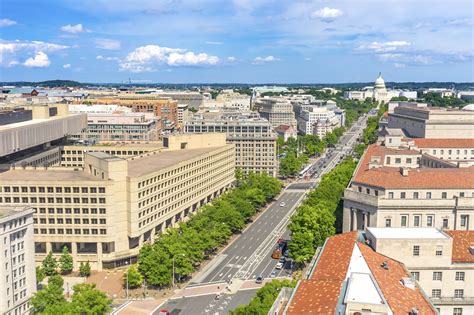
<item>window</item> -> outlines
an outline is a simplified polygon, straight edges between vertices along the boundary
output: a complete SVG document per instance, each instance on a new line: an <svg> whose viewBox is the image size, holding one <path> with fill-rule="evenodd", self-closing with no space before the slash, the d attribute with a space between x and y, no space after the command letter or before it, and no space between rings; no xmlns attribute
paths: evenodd
<svg viewBox="0 0 474 315"><path fill-rule="evenodd" d="M390 198L388 199L393 199L394 197L394 193L393 192L389 192L388 197Z"/></svg>
<svg viewBox="0 0 474 315"><path fill-rule="evenodd" d="M462 315L463 313L462 311L464 310L461 308L453 308L453 315Z"/></svg>
<svg viewBox="0 0 474 315"><path fill-rule="evenodd" d="M460 218L460 225L461 227L465 227L467 226L468 218L470 216L466 215L461 215Z"/></svg>
<svg viewBox="0 0 474 315"><path fill-rule="evenodd" d="M408 219L409 218L405 215L402 215L401 218L401 226L403 227L407 227Z"/></svg>
<svg viewBox="0 0 474 315"><path fill-rule="evenodd" d="M465 275L465 273L463 272L456 272L455 279L457 281L464 281Z"/></svg>
<svg viewBox="0 0 474 315"><path fill-rule="evenodd" d="M391 227L391 219L389 218L388 217L385 221L385 227Z"/></svg>
<svg viewBox="0 0 474 315"><path fill-rule="evenodd" d="M442 199L446 199L447 197L447 192L442 192Z"/></svg>
<svg viewBox="0 0 474 315"><path fill-rule="evenodd" d="M432 292L432 298L440 298L441 296L441 290L439 289L433 289Z"/></svg>
<svg viewBox="0 0 474 315"><path fill-rule="evenodd" d="M443 255L443 253L442 248L437 248L435 254L435 255L439 257Z"/></svg>
<svg viewBox="0 0 474 315"><path fill-rule="evenodd" d="M414 245L413 248L413 256L419 256L420 252L420 246L418 245Z"/></svg>
<svg viewBox="0 0 474 315"><path fill-rule="evenodd" d="M442 281L442 272L433 272L433 281Z"/></svg>
<svg viewBox="0 0 474 315"><path fill-rule="evenodd" d="M411 276L413 280L414 278L414 280L419 281L420 275L420 273L418 272L411 272Z"/></svg>
<svg viewBox="0 0 474 315"><path fill-rule="evenodd" d="M411 158L407 158L406 161L407 164L411 164L412 163L412 159Z"/></svg>
<svg viewBox="0 0 474 315"><path fill-rule="evenodd" d="M426 195L426 199L431 199L431 195L432 197L431 192L427 192Z"/></svg>
<svg viewBox="0 0 474 315"><path fill-rule="evenodd" d="M401 192L400 197L401 199L405 199L406 197L406 193L405 192Z"/></svg>
<svg viewBox="0 0 474 315"><path fill-rule="evenodd" d="M395 162L396 164L400 164L401 162L401 158L395 158Z"/></svg>
<svg viewBox="0 0 474 315"><path fill-rule="evenodd" d="M420 217L419 215L415 215L414 218L414 225L415 227L419 227L420 225Z"/></svg>
<svg viewBox="0 0 474 315"><path fill-rule="evenodd" d="M428 215L427 218L427 225L428 227L432 227L433 225L433 215Z"/></svg>
<svg viewBox="0 0 474 315"><path fill-rule="evenodd" d="M444 218L446 219L443 219L443 228L448 228L449 224L448 226L448 219Z"/></svg>
<svg viewBox="0 0 474 315"><path fill-rule="evenodd" d="M455 289L454 292L454 298L463 298L464 296L464 290L462 289Z"/></svg>

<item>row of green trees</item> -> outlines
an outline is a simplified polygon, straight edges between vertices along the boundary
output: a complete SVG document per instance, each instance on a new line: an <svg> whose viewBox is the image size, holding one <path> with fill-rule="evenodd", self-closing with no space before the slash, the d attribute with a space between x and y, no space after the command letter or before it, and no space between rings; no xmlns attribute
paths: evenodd
<svg viewBox="0 0 474 315"><path fill-rule="evenodd" d="M237 188L214 200L200 209L199 213L195 214L189 221L179 224L179 227L167 229L166 234L162 235L152 244L145 244L140 251L138 259L138 270L150 286L165 287L190 275L198 266L221 246L226 243L232 234L240 232L245 226L249 219L262 207L279 193L281 189L281 183L276 179L264 174L250 174L244 177L239 172L237 176ZM141 281L135 281L133 285L139 285ZM130 276L134 271L129 271Z"/></svg>
<svg viewBox="0 0 474 315"><path fill-rule="evenodd" d="M64 279L59 275L54 275L49 277L48 284L31 298L32 314L54 315L59 314L76 315L98 315L107 314L110 310L111 300L107 297L105 293L95 288L95 284L88 284L84 283L73 286L73 293L70 302L65 299L63 285L64 287Z"/></svg>
<svg viewBox="0 0 474 315"><path fill-rule="evenodd" d="M297 263L302 263L308 261L314 255L315 249L323 244L326 238L336 233L336 221L341 222L342 206L341 198L344 190L350 180L357 164L351 159L346 159L331 171L323 176L318 187L309 193L302 205L297 208L295 213L291 218L291 223L288 225L291 232L291 240L288 246L289 247L290 255Z"/></svg>
<svg viewBox="0 0 474 315"><path fill-rule="evenodd" d="M255 315L267 315L270 309L277 297L282 288L287 287L293 288L296 284L295 280L292 281L288 280L272 280L271 282L267 283L261 288L257 290L256 295L252 299L247 305L241 305L234 310L229 313L232 315L246 315L250 314Z"/></svg>
<svg viewBox="0 0 474 315"><path fill-rule="evenodd" d="M52 276L56 275L60 273L64 275L71 273L73 269L73 258L68 249L65 245L62 250L61 256L57 260L54 256L51 250L42 262L42 266L36 267L36 277L38 283L42 282L46 276ZM79 270L79 274L83 277L88 277L91 273L91 269L89 261L85 263L81 262Z"/></svg>

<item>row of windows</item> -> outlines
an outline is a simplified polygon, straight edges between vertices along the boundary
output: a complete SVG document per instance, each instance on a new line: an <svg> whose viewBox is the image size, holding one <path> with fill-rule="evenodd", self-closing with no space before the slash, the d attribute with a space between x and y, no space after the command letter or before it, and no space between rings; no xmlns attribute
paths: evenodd
<svg viewBox="0 0 474 315"><path fill-rule="evenodd" d="M35 228L34 230L34 234L47 234L56 235L54 234L63 235L65 234L70 235L74 234L77 235L87 235L91 234L94 235L98 235L99 233L102 235L106 235L106 229L66 229L60 228L56 229L52 228L48 229L42 228L41 229Z"/></svg>
<svg viewBox="0 0 474 315"><path fill-rule="evenodd" d="M435 281L442 281L443 275L443 273L442 272L434 271L432 275L432 280ZM465 272L461 271L459 271L455 273L455 281L464 281L465 279ZM418 281L420 280L420 272L411 272L411 274L412 278Z"/></svg>
<svg viewBox="0 0 474 315"><path fill-rule="evenodd" d="M98 214L96 213L102 214L106 214L106 208L53 208L47 208L47 213L50 214L64 214L62 213L69 214L73 213L76 214ZM33 208L34 212L34 213L45 214L46 212L46 208Z"/></svg>
<svg viewBox="0 0 474 315"><path fill-rule="evenodd" d="M3 231L5 232L7 228L7 226L11 229L21 225L26 224L26 217L22 217L24 218L21 218L9 221L8 225L7 223L4 223L3 226ZM16 234L14 233L11 235L15 235ZM21 232L16 232L16 233L20 233ZM21 236L23 235L25 234L21 234Z"/></svg>
<svg viewBox="0 0 474 315"><path fill-rule="evenodd" d="M454 292L454 298L460 299L464 298L464 290L462 289L455 289ZM442 298L441 289L433 289L432 292L432 298L437 299Z"/></svg>
<svg viewBox="0 0 474 315"><path fill-rule="evenodd" d="M409 214L400 215L400 226L403 227L413 226L414 227L422 227L422 214L417 214L413 215L413 222L414 223L410 224L409 219ZM425 227L434 227L434 223L435 215L431 214L432 215L426 215L426 222ZM459 223L461 227L466 227L469 223L469 215L460 215L460 221ZM449 218L442 218L442 227L446 229L449 228ZM385 227L392 227L392 218L385 218Z"/></svg>
<svg viewBox="0 0 474 315"><path fill-rule="evenodd" d="M440 149L438 153L442 155L445 154L445 150L444 149ZM431 150L433 155L436 155L438 151L436 149L432 149L434 150ZM446 151L450 155L452 154L453 150L450 149ZM457 155L461 154L461 150L457 149L456 152ZM472 155L474 155L474 151L472 148L470 151L471 156ZM468 150L464 149L466 150L463 151L466 156L468 154Z"/></svg>
<svg viewBox="0 0 474 315"><path fill-rule="evenodd" d="M61 218L56 218L58 219L52 218L47 219L45 218L40 218L39 221L36 217L34 220L34 224L64 224L72 224L74 219L74 224L98 224L105 225L106 223L106 219L91 219L85 218L81 220L82 219L76 218L72 219L68 218L65 219Z"/></svg>
<svg viewBox="0 0 474 315"><path fill-rule="evenodd" d="M83 198L75 197L74 198L66 197L65 198L59 197L53 198L55 197L29 197L31 198L25 197L0 197L0 203L4 202L5 203L20 203L29 203L33 204L42 203L46 203L50 204L55 203L61 203L70 204L68 203L80 204L78 203L86 204L90 203L95 204L99 203L100 204L106 204L106 198L97 198L93 197L91 198L81 197Z"/></svg>
<svg viewBox="0 0 474 315"><path fill-rule="evenodd" d="M24 186L18 187L20 186L3 186L3 192L7 192L20 193L18 192L27 193L27 192L34 193L38 192L41 193L55 193L53 192L60 193L105 193L105 187L45 187L39 186L41 187L32 186L28 187ZM0 189L1 192L1 186Z"/></svg>

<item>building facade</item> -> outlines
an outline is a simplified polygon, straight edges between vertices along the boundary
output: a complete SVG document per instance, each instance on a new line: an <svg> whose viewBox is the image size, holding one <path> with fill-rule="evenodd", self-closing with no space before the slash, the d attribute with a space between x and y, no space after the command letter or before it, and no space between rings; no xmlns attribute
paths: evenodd
<svg viewBox="0 0 474 315"><path fill-rule="evenodd" d="M7 315L28 314L30 309L29 300L36 291L36 275L34 259L33 218L33 209L29 207L14 207L10 206L6 207L0 206L0 267L0 277L2 284L0 287L0 313Z"/></svg>
<svg viewBox="0 0 474 315"><path fill-rule="evenodd" d="M416 281L429 297L437 309L440 315L465 314L474 314L474 231L465 231L441 230L433 228L368 228L366 234L370 245L376 252L402 262L410 272L412 279Z"/></svg>
<svg viewBox="0 0 474 315"><path fill-rule="evenodd" d="M292 104L289 100L276 98L266 98L261 98L256 101L255 106L258 110L261 117L269 121L271 125L275 128L282 124L288 125L297 126L295 115Z"/></svg>
<svg viewBox="0 0 474 315"><path fill-rule="evenodd" d="M45 169L33 168L16 168L0 174L0 204L4 206L15 206L30 205L34 210L35 258L37 263L41 262L50 250L59 257L62 248L67 245L73 257L75 270L81 262L90 261L92 269L99 269L120 266L129 261L135 259L141 246L146 242L153 242L154 236L180 221L184 220L200 207L228 189L234 180L235 164L235 152L234 145L226 143L224 134L207 134L205 135L190 135L170 136L163 139L166 150L151 152L128 158L124 158L101 152L87 152L84 156L84 167L75 169L58 167Z"/></svg>
<svg viewBox="0 0 474 315"><path fill-rule="evenodd" d="M241 114L220 115L213 119L205 119L203 116L195 115L194 118L186 122L184 129L186 133L194 133L225 132L228 143L235 145L235 166L245 172L266 173L274 178L277 174L276 142L277 136L269 122L263 119L250 114L250 116Z"/></svg>

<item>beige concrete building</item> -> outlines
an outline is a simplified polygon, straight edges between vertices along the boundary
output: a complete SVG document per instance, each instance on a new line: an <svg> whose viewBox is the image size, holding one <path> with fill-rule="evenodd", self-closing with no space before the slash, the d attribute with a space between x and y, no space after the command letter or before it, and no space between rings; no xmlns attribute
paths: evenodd
<svg viewBox="0 0 474 315"><path fill-rule="evenodd" d="M235 145L235 166L245 172L266 173L274 178L277 174L277 151L276 146L277 134L273 131L272 126L268 121L257 116L252 111L247 113L219 114L212 118L207 118L203 115L194 115L193 119L188 120L185 125L185 132L192 133L225 132L227 137L227 142Z"/></svg>
<svg viewBox="0 0 474 315"><path fill-rule="evenodd" d="M430 296L431 301L436 307L440 315L465 314L474 314L474 231L443 231L433 228L368 228L366 234L369 244L376 252L402 262L411 273L412 278L417 281L426 294Z"/></svg>
<svg viewBox="0 0 474 315"><path fill-rule="evenodd" d="M0 280L2 284L0 287L0 313L7 315L27 314L30 308L29 304L29 300L36 291L36 276L34 258L33 219L33 209L29 207L14 207L10 206L6 207L0 206Z"/></svg>
<svg viewBox="0 0 474 315"><path fill-rule="evenodd" d="M226 144L225 134L208 134L204 135L183 135L166 137L163 144L165 149L127 158L116 156L102 152L87 152L84 156L84 168L72 168L56 167L45 169L35 168L16 168L0 174L0 204L6 206L17 206L30 205L34 208L35 258L38 264L50 250L59 255L63 246L68 246L74 259L75 269L80 262L90 261L93 269L99 269L120 266L130 259L134 260L144 242L153 242L155 235L196 212L199 207L221 194L229 188L234 180L235 164L235 149L233 144Z"/></svg>
<svg viewBox="0 0 474 315"><path fill-rule="evenodd" d="M295 127L297 126L297 122L295 118L295 114L293 110L293 106L289 100L282 98L273 98L265 97L257 100L255 106L260 114L261 117L269 121L274 128L275 128L281 125L291 125Z"/></svg>
<svg viewBox="0 0 474 315"><path fill-rule="evenodd" d="M371 145L364 154L344 195L343 231L360 230L369 227L431 227L458 230L474 230L474 167L467 165L459 165L434 158L430 155L422 152L415 146L389 148L383 145ZM431 166L429 161L438 162Z"/></svg>
<svg viewBox="0 0 474 315"><path fill-rule="evenodd" d="M415 138L455 139L474 139L474 114L472 111L455 109L450 109L435 107L398 106L394 108L393 113L388 113L388 128L402 129L407 136Z"/></svg>

